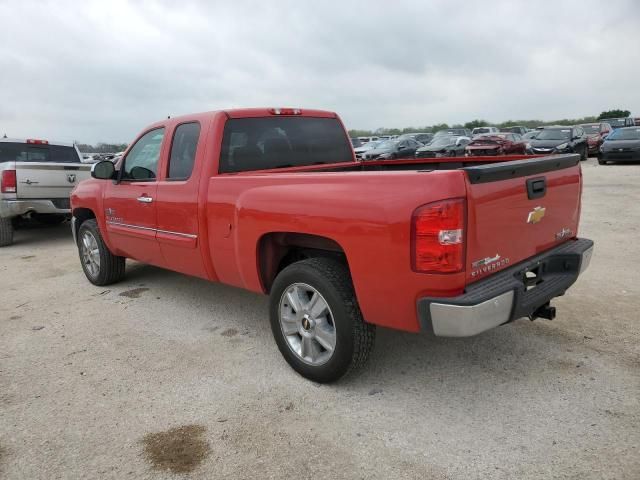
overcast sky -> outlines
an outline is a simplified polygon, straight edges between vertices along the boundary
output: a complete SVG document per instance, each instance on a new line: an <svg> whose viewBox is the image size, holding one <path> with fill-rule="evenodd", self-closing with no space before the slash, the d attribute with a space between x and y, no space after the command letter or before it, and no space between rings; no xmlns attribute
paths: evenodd
<svg viewBox="0 0 640 480"><path fill-rule="evenodd" d="M349 128L422 126L438 122L457 123L479 118L495 121L536 118L545 120L592 115L609 108L626 108L640 117L640 1L497 1L483 2L391 1L246 1L199 2L177 1L155 2L37 2L0 0L3 21L0 30L0 135L94 142L129 142L145 125L170 115L244 106L293 106L337 110Z"/></svg>

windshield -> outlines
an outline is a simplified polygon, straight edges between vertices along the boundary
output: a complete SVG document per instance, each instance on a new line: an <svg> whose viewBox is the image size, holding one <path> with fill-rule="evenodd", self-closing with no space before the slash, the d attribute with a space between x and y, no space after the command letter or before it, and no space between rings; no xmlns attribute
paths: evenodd
<svg viewBox="0 0 640 480"><path fill-rule="evenodd" d="M430 146L441 147L451 145L455 143L455 137L447 136L440 136L432 141L429 145Z"/></svg>
<svg viewBox="0 0 640 480"><path fill-rule="evenodd" d="M606 121L613 127L624 127L625 121L625 119L623 118L620 118L616 119L607 119Z"/></svg>
<svg viewBox="0 0 640 480"><path fill-rule="evenodd" d="M536 140L565 140L570 139L571 133L571 129L544 129L537 135Z"/></svg>
<svg viewBox="0 0 640 480"><path fill-rule="evenodd" d="M623 140L640 140L640 128L626 128L620 129L614 131L607 136L607 141L614 140L612 141Z"/></svg>
<svg viewBox="0 0 640 480"><path fill-rule="evenodd" d="M490 129L488 128L475 128L473 131L474 134L490 133Z"/></svg>
<svg viewBox="0 0 640 480"><path fill-rule="evenodd" d="M584 130L587 135L598 134L599 134L600 130L600 124L584 124L580 125Z"/></svg>
<svg viewBox="0 0 640 480"><path fill-rule="evenodd" d="M398 142L397 140L387 140L382 142L376 146L376 149L394 149Z"/></svg>

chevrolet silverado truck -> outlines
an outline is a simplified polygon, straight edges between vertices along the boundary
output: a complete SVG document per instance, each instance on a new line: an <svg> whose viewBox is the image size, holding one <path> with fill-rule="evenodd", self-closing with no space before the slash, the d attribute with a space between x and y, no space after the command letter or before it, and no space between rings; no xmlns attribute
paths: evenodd
<svg viewBox="0 0 640 480"><path fill-rule="evenodd" d="M42 223L49 224L60 223L71 215L69 195L73 187L82 180L90 177L90 165L81 164L81 156L76 146L72 144L35 139L17 139L1 138L0 143L0 247L10 245L13 241L14 229L21 218L32 217Z"/></svg>
<svg viewBox="0 0 640 480"><path fill-rule="evenodd" d="M123 278L127 258L270 296L270 324L276 343L287 362L301 375L318 382L331 382L365 363L373 346L376 326L454 337L472 336L522 317L552 319L556 313L549 301L565 293L589 264L594 243L577 235L580 214L582 181L578 154L530 158L519 156L356 161L350 141L339 116L331 112L285 108L218 111L167 119L148 126L130 146L119 163L103 162L93 165L92 178L79 184L71 194L72 231L85 275L95 285L107 285Z"/></svg>

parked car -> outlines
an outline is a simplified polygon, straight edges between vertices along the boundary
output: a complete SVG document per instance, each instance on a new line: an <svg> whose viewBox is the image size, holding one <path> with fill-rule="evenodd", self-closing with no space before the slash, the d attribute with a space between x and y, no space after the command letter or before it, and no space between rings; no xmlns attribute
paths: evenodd
<svg viewBox="0 0 640 480"><path fill-rule="evenodd" d="M474 128L471 132L471 138L473 138L479 135L491 134L500 132L498 131L500 130L496 127L490 126L487 126L483 127L478 127Z"/></svg>
<svg viewBox="0 0 640 480"><path fill-rule="evenodd" d="M522 317L555 317L550 300L565 293L589 264L593 247L591 240L577 238L581 187L580 165L573 156L529 159L510 163L508 178L501 162L448 169L436 160L357 163L342 123L334 112L280 108L229 110L164 119L145 128L117 166L107 160L94 165L91 179L83 182L71 193L72 231L85 277L94 285L108 285L124 278L126 258L269 295L270 323L275 340L286 361L300 374L317 382L330 382L366 362L374 343L376 325L415 332L424 331L439 336L471 336ZM542 187L544 198L526 185Z"/></svg>
<svg viewBox="0 0 640 480"><path fill-rule="evenodd" d="M363 144L373 141L379 140L379 137L375 136L367 137L362 136L364 137L358 137L358 138L361 142Z"/></svg>
<svg viewBox="0 0 640 480"><path fill-rule="evenodd" d="M360 139L358 138L351 138L351 143L354 149L362 146L362 143Z"/></svg>
<svg viewBox="0 0 640 480"><path fill-rule="evenodd" d="M21 218L31 217L44 224L55 224L63 221L70 216L69 195L73 187L80 181L89 177L90 165L82 163L82 156L74 144L36 139L21 139L1 138L0 143L0 173L1 177L0 200L0 246L7 246L13 243L14 230Z"/></svg>
<svg viewBox="0 0 640 480"><path fill-rule="evenodd" d="M421 147L416 150L415 154L415 158L451 157L464 156L466 145L471 141L470 137L449 135L447 136L440 136L435 138L427 145Z"/></svg>
<svg viewBox="0 0 640 480"><path fill-rule="evenodd" d="M598 156L598 164L604 165L610 162L640 161L640 127L625 127L616 129L607 136L600 148Z"/></svg>
<svg viewBox="0 0 640 480"><path fill-rule="evenodd" d="M501 132L510 133L515 133L521 135L525 135L529 130L529 129L523 126L510 126L508 127L504 127L500 129Z"/></svg>
<svg viewBox="0 0 640 480"><path fill-rule="evenodd" d="M534 138L539 134L540 130L531 130L522 135L522 140L525 141L525 142Z"/></svg>
<svg viewBox="0 0 640 480"><path fill-rule="evenodd" d="M602 122L598 123L580 124L587 136L588 153L591 154L597 155L605 137L611 132L612 129L608 122Z"/></svg>
<svg viewBox="0 0 640 480"><path fill-rule="evenodd" d="M369 151L375 149L378 145L382 143L381 139L380 140L372 141L365 144L359 147L354 149L354 151L356 158L362 158L363 154L364 154Z"/></svg>
<svg viewBox="0 0 640 480"><path fill-rule="evenodd" d="M631 117L625 117L621 118L614 118L602 119L611 125L613 129L635 126L635 120Z"/></svg>
<svg viewBox="0 0 640 480"><path fill-rule="evenodd" d="M555 126L553 127L547 127L539 131L538 135L527 144L527 153L532 154L547 154L570 153L576 153L580 154L581 160L587 160L588 156L587 136L581 126Z"/></svg>
<svg viewBox="0 0 640 480"><path fill-rule="evenodd" d="M434 138L441 136L462 136L466 137L471 138L472 135L470 130L466 128L450 128L446 129L440 130L435 133Z"/></svg>
<svg viewBox="0 0 640 480"><path fill-rule="evenodd" d="M422 144L410 138L401 140L397 139L383 141L372 150L365 152L362 156L363 160L386 159L411 158L415 155L416 149L422 146Z"/></svg>
<svg viewBox="0 0 640 480"><path fill-rule="evenodd" d="M512 133L498 133L496 134L488 134L479 136L472 140L465 148L466 154L470 156L508 155L515 154L526 154L526 149L525 142L521 139L520 135Z"/></svg>
<svg viewBox="0 0 640 480"><path fill-rule="evenodd" d="M427 144L428 143L434 138L434 134L426 132L419 133L417 132L415 133L407 133L399 136L398 139L411 138L423 144Z"/></svg>

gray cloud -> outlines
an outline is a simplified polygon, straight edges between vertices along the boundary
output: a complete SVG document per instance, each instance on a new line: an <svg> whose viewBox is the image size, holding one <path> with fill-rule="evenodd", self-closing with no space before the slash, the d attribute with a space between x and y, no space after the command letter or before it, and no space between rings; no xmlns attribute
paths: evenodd
<svg viewBox="0 0 640 480"><path fill-rule="evenodd" d="M34 136L87 142L131 140L142 127L165 116L230 107L287 105L337 110L350 128L420 125L443 121L451 123L480 118L498 121L521 118L549 119L584 116L617 106L640 112L638 48L640 44L640 8L637 1L495 2L396 2L338 1L308 2L275 0L270 2L2 2L3 27L0 31L0 132L15 136Z"/></svg>

